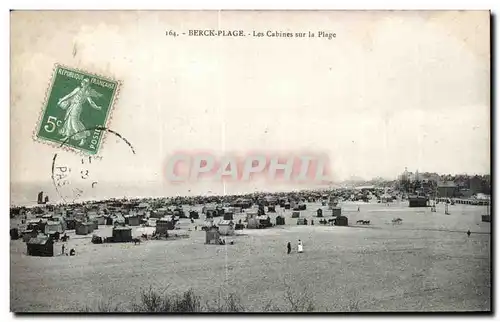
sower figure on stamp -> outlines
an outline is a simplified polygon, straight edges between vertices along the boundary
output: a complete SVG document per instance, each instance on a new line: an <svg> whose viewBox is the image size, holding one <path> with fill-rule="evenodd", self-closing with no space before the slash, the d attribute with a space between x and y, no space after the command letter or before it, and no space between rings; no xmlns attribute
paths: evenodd
<svg viewBox="0 0 500 322"><path fill-rule="evenodd" d="M90 79L86 78L81 82L81 86L76 88L70 93L59 99L58 104L62 109L67 109L64 120L64 123L59 133L66 140L70 137L75 140L80 140L79 146L83 146L87 137L90 136L90 131L86 130L85 125L81 122L80 117L82 111L83 105L86 101L94 108L101 111L101 107L96 104L92 99L92 97L100 97L101 95L89 86Z"/></svg>

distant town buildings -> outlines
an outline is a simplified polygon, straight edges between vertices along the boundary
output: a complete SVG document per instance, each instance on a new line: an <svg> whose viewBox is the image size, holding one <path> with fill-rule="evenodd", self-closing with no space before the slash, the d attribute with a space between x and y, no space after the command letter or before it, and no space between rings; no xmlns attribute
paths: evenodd
<svg viewBox="0 0 500 322"><path fill-rule="evenodd" d="M481 193L487 195L491 194L491 184L490 175L452 175L448 174L440 175L436 173L423 172L409 172L406 167L404 172L398 176L397 188L409 193L421 192L425 194L434 195L438 197L447 198L456 197L471 198Z"/></svg>
<svg viewBox="0 0 500 322"><path fill-rule="evenodd" d="M458 191L459 193L458 186L452 181L447 181L449 182L442 183L437 186L437 196L441 198L447 198L458 197Z"/></svg>

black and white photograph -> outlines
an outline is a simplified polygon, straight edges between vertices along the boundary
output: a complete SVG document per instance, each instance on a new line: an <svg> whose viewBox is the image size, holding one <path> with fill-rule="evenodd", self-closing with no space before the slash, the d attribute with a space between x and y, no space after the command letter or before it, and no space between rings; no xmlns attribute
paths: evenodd
<svg viewBox="0 0 500 322"><path fill-rule="evenodd" d="M492 12L486 10L31 10L10 10L10 86L9 275L10 311L14 313L334 313L493 313L492 229Z"/></svg>

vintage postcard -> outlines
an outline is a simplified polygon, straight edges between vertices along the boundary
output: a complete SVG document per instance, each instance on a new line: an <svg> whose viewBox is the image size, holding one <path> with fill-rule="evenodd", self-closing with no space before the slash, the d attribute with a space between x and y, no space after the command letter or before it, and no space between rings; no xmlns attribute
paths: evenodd
<svg viewBox="0 0 500 322"><path fill-rule="evenodd" d="M12 312L349 312L492 312L490 124L491 98L490 11L40 11L10 11L10 172L10 308Z"/></svg>

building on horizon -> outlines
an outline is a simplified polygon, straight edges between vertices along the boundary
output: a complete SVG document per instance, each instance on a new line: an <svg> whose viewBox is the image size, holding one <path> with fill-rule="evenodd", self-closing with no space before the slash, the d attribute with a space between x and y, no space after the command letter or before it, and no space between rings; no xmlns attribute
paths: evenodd
<svg viewBox="0 0 500 322"><path fill-rule="evenodd" d="M459 190L457 185L452 181L448 181L443 183L438 184L437 189L437 193L438 197L443 198L450 198L457 197L458 195Z"/></svg>

